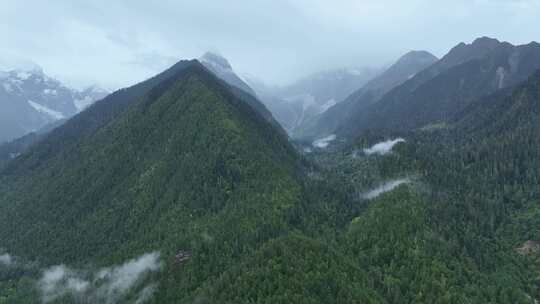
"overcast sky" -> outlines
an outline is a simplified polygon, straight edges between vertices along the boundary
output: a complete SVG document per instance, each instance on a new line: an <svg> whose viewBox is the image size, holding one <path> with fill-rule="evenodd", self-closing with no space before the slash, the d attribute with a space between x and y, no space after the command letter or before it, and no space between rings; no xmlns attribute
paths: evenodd
<svg viewBox="0 0 540 304"><path fill-rule="evenodd" d="M39 64L46 72L73 86L95 83L112 89L137 82L162 70L179 59L198 57L207 50L217 51L228 59L239 74L255 76L271 84L283 84L315 71L334 67L357 66L380 66L390 63L406 51L424 49L440 57L460 41L469 42L480 36L490 36L516 44L540 40L540 0L275 0L19 0L1 0L0 15L3 25L0 29L0 67L7 69L31 62Z"/></svg>

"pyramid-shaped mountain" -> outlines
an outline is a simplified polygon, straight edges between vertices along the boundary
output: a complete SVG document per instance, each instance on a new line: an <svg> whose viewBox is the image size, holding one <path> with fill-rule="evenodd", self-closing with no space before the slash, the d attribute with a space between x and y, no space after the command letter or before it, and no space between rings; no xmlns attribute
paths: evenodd
<svg viewBox="0 0 540 304"><path fill-rule="evenodd" d="M204 273L209 276L221 270L233 258L286 231L289 210L297 205L302 193L297 155L285 136L219 79L196 61L180 63L164 73L138 85L115 93L55 130L24 153L10 162L0 173L0 245L15 256L47 265L63 264L76 265L91 263L108 265L157 250L168 264L167 271L174 269L174 256L181 252L188 252L193 262L182 271ZM196 281L199 285L206 277L191 278L181 286L188 288ZM210 270L200 265L215 265Z"/></svg>

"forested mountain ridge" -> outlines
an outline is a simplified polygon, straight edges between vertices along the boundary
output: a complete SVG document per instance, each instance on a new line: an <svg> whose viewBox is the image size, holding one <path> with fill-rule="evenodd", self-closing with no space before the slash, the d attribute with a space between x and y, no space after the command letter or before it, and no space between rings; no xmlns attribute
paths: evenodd
<svg viewBox="0 0 540 304"><path fill-rule="evenodd" d="M342 124L353 119L368 106L378 101L382 96L395 87L413 77L419 72L430 66L438 60L435 56L428 52L424 51L411 51L402 56L391 66L385 71L348 96L344 101L331 107L324 113L315 119L307 122L302 125L298 132L297 137L302 138L309 138L325 136L332 133Z"/></svg>
<svg viewBox="0 0 540 304"><path fill-rule="evenodd" d="M0 218L2 246L11 254L30 261L38 260L46 265L59 264L83 265L90 262L105 265L156 250L169 259L182 250L189 251L193 261L179 271L172 264L167 266L170 275L180 272L178 289L163 289L163 296L179 300L194 294L197 287L237 258L248 253L263 242L287 231L288 211L298 203L302 195L298 157L286 138L250 106L231 92L230 87L214 76L197 62L190 62L138 98L130 89L116 94L134 96L135 100L120 100L126 109L114 113L114 118L86 127L77 138L59 128L18 158L14 159L0 174L2 185L0 191ZM100 117L99 105L79 115L78 119L91 122L94 115ZM65 138L67 144L57 146L51 152L51 144ZM201 234L211 236L212 242L205 241ZM202 270L203 265L213 265L212 269Z"/></svg>
<svg viewBox="0 0 540 304"><path fill-rule="evenodd" d="M536 186L540 177L538 129L540 125L540 73L538 72L522 84L476 100L464 111L451 119L446 127L396 133L407 139L389 155L365 159L359 153L377 139L392 133L366 132L356 140L353 146L345 149L342 155L324 156L339 164L331 166L336 173L344 176L339 180L356 180L359 186L378 176L388 179L415 174L417 193L410 193L397 189L370 205L359 217L351 222L349 244L354 256L362 257L369 275L380 278L374 280L382 296L390 303L408 302L421 303L429 302L448 303L530 303L539 297L538 288L539 253L537 244L540 237L537 218L540 193ZM379 173L370 167L378 161Z"/></svg>
<svg viewBox="0 0 540 304"><path fill-rule="evenodd" d="M431 200L436 203L429 208L430 216L441 235L461 248L461 252L469 256L483 271L495 273L504 265L514 278L534 300L538 295L539 251L534 246L528 251L519 250L528 244L536 244L540 238L537 218L540 195L537 185L540 178L540 142L537 135L540 127L540 71L510 92L506 90L477 100L462 113L450 120L447 128L416 132L412 135L411 144L404 154L411 157L410 161L419 163L425 180L431 187ZM497 274L500 278L509 279L504 274ZM517 294L517 289L511 293Z"/></svg>
<svg viewBox="0 0 540 304"><path fill-rule="evenodd" d="M350 120L339 127L338 134L347 137L354 136L360 131L370 129L409 130L443 123L465 108L476 99L484 95L488 95L498 90L515 85L525 80L540 67L540 44L533 42L526 45L514 46L508 43L486 38L481 38L469 45L458 45L439 61L400 86L387 93L379 102L370 106Z"/></svg>
<svg viewBox="0 0 540 304"><path fill-rule="evenodd" d="M538 275L540 268L539 188L540 174L540 71L520 81L531 66L529 60L517 60L516 74L505 74L508 85L473 98L468 86L458 87L457 95L471 98L437 127L390 130L371 129L331 150L319 150L301 155L295 151L285 134L257 106L257 98L226 83L197 61L184 61L152 79L113 94L52 131L0 170L0 303L223 303L278 304L301 303L533 303L540 298ZM459 62L464 58L477 58L460 63L423 82L401 85L419 88L471 72L470 81L483 88L493 85L490 77L474 77L477 68L503 62L518 49L520 58L535 58L535 47L518 48L483 38L476 49L460 45L447 62ZM137 273L147 262L151 266L144 276Z"/></svg>
<svg viewBox="0 0 540 304"><path fill-rule="evenodd" d="M97 110L92 107L89 111L94 114L88 114L82 117L74 117L73 121L69 121L69 126L59 131L66 135L62 140L67 141L75 140L89 130L91 131L106 122L114 118L117 113L123 111L131 101L144 94L154 85L170 77L176 72L180 71L186 66L190 64L190 61L180 61L165 71L147 80L128 88L120 89L109 96L103 101L96 105ZM45 138L47 134L67 121L69 119L62 119L44 126L44 127L38 131L30 133L22 137L0 145L0 167L21 154L38 141ZM240 88L234 87L232 83L227 82L232 86L231 89L236 95L257 110L265 119L273 124L280 132L285 133L281 128L279 124L265 106L253 95ZM215 76L221 77L214 72ZM67 136L66 132L71 133ZM54 136L50 140L54 140Z"/></svg>

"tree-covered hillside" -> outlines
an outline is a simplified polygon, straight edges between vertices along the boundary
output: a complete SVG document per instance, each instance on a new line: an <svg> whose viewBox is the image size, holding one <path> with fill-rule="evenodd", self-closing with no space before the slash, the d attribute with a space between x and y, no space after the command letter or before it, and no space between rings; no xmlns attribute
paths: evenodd
<svg viewBox="0 0 540 304"><path fill-rule="evenodd" d="M197 63L193 63L169 79L157 85L110 121L79 138L69 145L51 146L51 139L42 141L9 164L1 173L2 186L0 202L0 240L10 254L29 260L37 260L45 264L84 264L91 261L100 265L117 262L151 251L160 250L163 256L172 257L181 250L192 252L193 260L182 272L192 275L184 288L195 288L205 277L197 278L198 266L213 267L203 274L211 275L261 243L286 231L286 212L298 203L302 194L298 176L298 158L285 137L248 105L234 95L225 84L218 80ZM54 131L57 140L62 141L61 130ZM207 242L203 234L215 241ZM95 114L86 112L81 115Z"/></svg>
<svg viewBox="0 0 540 304"><path fill-rule="evenodd" d="M540 176L538 129L540 125L540 73L514 89L476 100L442 126L398 133L371 131L338 148L299 156L284 135L245 99L194 61L136 94L127 89L122 107L99 122L101 102L56 130L10 162L0 172L0 303L9 303L258 303L532 303L540 297L538 286L539 260L538 183ZM67 126L78 121L89 123L74 134ZM138 276L144 268L148 275Z"/></svg>

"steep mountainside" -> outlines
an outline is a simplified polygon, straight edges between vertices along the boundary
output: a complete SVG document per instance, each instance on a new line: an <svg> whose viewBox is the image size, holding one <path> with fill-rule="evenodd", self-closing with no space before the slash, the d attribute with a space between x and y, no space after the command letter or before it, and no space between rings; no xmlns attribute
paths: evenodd
<svg viewBox="0 0 540 304"><path fill-rule="evenodd" d="M256 81L252 81L253 85L261 99L271 111L279 122L288 132L291 136L296 137L297 131L302 129L304 125L315 119L324 113L333 106L341 102L350 94L360 88L379 73L378 69L368 68L343 68L316 73L285 87L267 87Z"/></svg>
<svg viewBox="0 0 540 304"><path fill-rule="evenodd" d="M516 46L486 38L481 38L469 45L459 45L455 48L439 62L388 93L377 103L368 107L363 111L344 123L338 130L339 134L346 137L355 136L359 131L369 129L407 130L435 125L439 125L468 106L472 101L481 96L489 94L501 89L513 86L525 80L536 70L540 68L540 44L534 42L526 45Z"/></svg>
<svg viewBox="0 0 540 304"><path fill-rule="evenodd" d="M25 71L19 70L8 72L0 72L0 143L16 138L31 132L37 131L42 127L49 123L70 117L79 112L94 102L106 96L109 93L96 87L87 88L83 91L78 91L68 88L56 80L47 76L40 68L36 67L32 70Z"/></svg>
<svg viewBox="0 0 540 304"><path fill-rule="evenodd" d="M368 155L365 150L390 133L365 132L349 147L339 153L329 153L319 157L321 163L340 176L339 181L352 181L355 188L349 193L365 193L365 184L373 183L373 179L392 180L399 178L409 186L380 187L386 192L375 198L359 216L352 220L343 243L355 261L366 272L381 296L389 303L528 303L536 301L540 296L537 288L540 265L540 224L538 220L540 191L536 185L540 179L540 142L537 135L540 127L540 75L538 73L510 92L506 89L474 101L468 108L450 120L445 128L433 128L397 133L406 140L386 155Z"/></svg>
<svg viewBox="0 0 540 304"><path fill-rule="evenodd" d="M89 263L109 265L152 251L159 251L167 263L168 283L178 283L177 289L164 289L162 296L179 300L195 295L198 287L238 258L250 252L263 242L288 231L288 213L298 205L302 195L298 172L299 161L288 140L250 106L234 94L227 85L219 80L197 62L182 62L170 76L147 90L148 82L112 94L109 105L123 106L123 110L104 112L106 101L98 103L59 128L8 164L0 173L0 237L3 246L10 254L32 261L39 261L47 265L61 264L82 265ZM191 260L185 267L175 267L174 256L182 251L190 252ZM80 127L75 138L72 124L78 122ZM99 122L92 117L108 117ZM118 96L134 96L130 100Z"/></svg>
<svg viewBox="0 0 540 304"><path fill-rule="evenodd" d="M325 113L313 120L304 124L298 133L298 137L303 138L307 138L322 137L333 133L340 124L356 116L368 106L376 102L386 93L407 80L412 78L419 72L430 66L437 61L436 57L428 52L424 51L413 51L403 55L400 59L384 72L354 92L342 102L328 109Z"/></svg>

